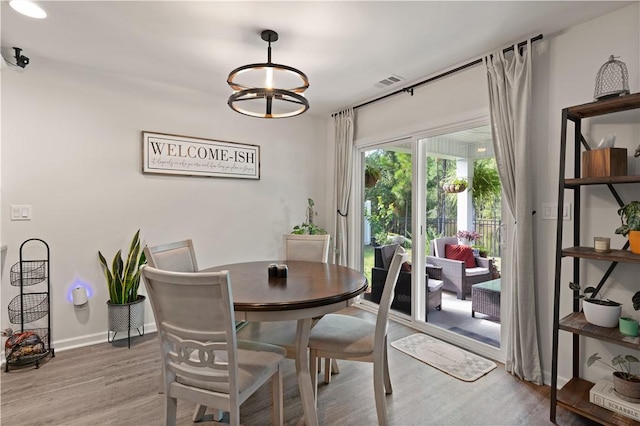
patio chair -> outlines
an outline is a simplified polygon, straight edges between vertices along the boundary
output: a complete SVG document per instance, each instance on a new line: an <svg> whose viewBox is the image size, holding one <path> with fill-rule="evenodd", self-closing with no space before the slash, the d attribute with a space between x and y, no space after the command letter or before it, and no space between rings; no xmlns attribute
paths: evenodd
<svg viewBox="0 0 640 426"><path fill-rule="evenodd" d="M444 237L432 240L430 249L431 255L427 257L427 263L437 266L442 267L442 273L443 289L447 291L451 291L456 293L458 299L465 300L467 294L470 294L472 285L492 279L492 260L487 258L477 257L473 256L471 248L466 246L459 246L458 241L456 237Z"/></svg>
<svg viewBox="0 0 640 426"><path fill-rule="evenodd" d="M271 380L273 397L273 424L283 425L283 382L281 366L285 356L285 349L273 345L237 341L228 271L201 273L171 272L144 265L141 269L157 324L162 354L162 366L164 381L165 409L165 425L176 425L177 399L190 401L204 407L213 407L229 412L230 425L240 425L240 405L265 383Z"/></svg>
<svg viewBox="0 0 640 426"><path fill-rule="evenodd" d="M379 304L384 290L386 280L395 251L397 244L391 244L374 248L374 266L371 270L371 292L364 295L365 299ZM412 287L412 274L411 265L405 262L402 266L394 293L391 309L411 315ZM441 274L442 268L427 264L425 277L427 285L426 306L425 312L441 309L443 283L441 279Z"/></svg>

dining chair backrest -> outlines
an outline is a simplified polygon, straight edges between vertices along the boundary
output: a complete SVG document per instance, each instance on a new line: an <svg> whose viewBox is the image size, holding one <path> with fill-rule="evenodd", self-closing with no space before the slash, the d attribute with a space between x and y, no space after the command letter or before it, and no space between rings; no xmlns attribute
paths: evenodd
<svg viewBox="0 0 640 426"><path fill-rule="evenodd" d="M180 241L150 247L146 246L144 250L147 259L147 263L154 268L177 272L197 272L198 268L193 244L191 239Z"/></svg>
<svg viewBox="0 0 640 426"><path fill-rule="evenodd" d="M330 234L315 235L283 234L284 244L284 256L285 260L293 260L310 261L328 263Z"/></svg>
<svg viewBox="0 0 640 426"><path fill-rule="evenodd" d="M375 346L387 344L385 339L390 308L394 295L396 286L402 265L408 258L408 253L398 244L390 264L379 306L376 324Z"/></svg>
<svg viewBox="0 0 640 426"><path fill-rule="evenodd" d="M233 394L236 390L236 369L237 365L236 346L236 333L233 318L233 309L228 272L185 273L163 270L144 265L142 270L153 311L160 329L158 331L164 350L164 364L168 382L181 382L186 385L190 383L205 382L223 394ZM223 358L218 356L224 352Z"/></svg>

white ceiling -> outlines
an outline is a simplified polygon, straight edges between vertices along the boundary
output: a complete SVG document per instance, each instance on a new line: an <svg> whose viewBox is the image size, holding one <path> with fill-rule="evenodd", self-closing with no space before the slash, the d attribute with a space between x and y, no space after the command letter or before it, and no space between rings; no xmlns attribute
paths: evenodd
<svg viewBox="0 0 640 426"><path fill-rule="evenodd" d="M45 20L37 20L19 15L2 0L1 11L1 40L3 54L13 46L20 47L31 60L26 70L37 67L39 59L46 58L105 71L153 80L228 97L231 91L226 82L227 73L241 65L266 61L267 44L260 37L261 30L272 29L279 33L280 39L272 45L272 61L298 68L308 75L311 87L305 92L312 108L306 113L322 116L402 88L433 74L477 58L483 54L539 34L547 37L561 30L632 3L605 1L558 1L438 2L292 1L288 2L146 1L131 2L111 1L38 1L49 15ZM377 88L374 84L392 75L399 75L407 80L386 88Z"/></svg>

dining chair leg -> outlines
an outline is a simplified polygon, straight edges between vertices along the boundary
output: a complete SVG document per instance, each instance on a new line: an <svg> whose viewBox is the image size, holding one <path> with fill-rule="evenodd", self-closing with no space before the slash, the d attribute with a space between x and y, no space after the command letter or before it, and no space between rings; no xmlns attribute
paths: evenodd
<svg viewBox="0 0 640 426"><path fill-rule="evenodd" d="M330 358L325 358L325 366L324 383L329 384L331 379L332 369L332 361L336 361Z"/></svg>
<svg viewBox="0 0 640 426"><path fill-rule="evenodd" d="M204 417L207 407L203 405L196 405L193 416L192 417L193 422L197 422L201 420Z"/></svg>
<svg viewBox="0 0 640 426"><path fill-rule="evenodd" d="M315 372L311 374L312 389L314 396L314 402L317 406L317 386L319 370L318 365L320 364L318 359L316 350L310 349L309 354L310 372Z"/></svg>
<svg viewBox="0 0 640 426"><path fill-rule="evenodd" d="M234 406L236 407L230 407L229 416L230 421L229 422L230 426L240 426L240 414L239 405Z"/></svg>
<svg viewBox="0 0 640 426"><path fill-rule="evenodd" d="M331 370L331 374L339 374L340 370L336 359L332 359L331 366L332 366Z"/></svg>
<svg viewBox="0 0 640 426"><path fill-rule="evenodd" d="M386 345L384 351L383 355L383 359L384 367L383 365L384 374L384 378L385 394L392 394L393 392L391 383L389 370L388 355Z"/></svg>
<svg viewBox="0 0 640 426"><path fill-rule="evenodd" d="M374 357L373 369L374 387L375 401L378 420L378 424L381 426L388 426L384 382L385 371L383 364L385 363L384 358L384 354L375 354Z"/></svg>
<svg viewBox="0 0 640 426"><path fill-rule="evenodd" d="M165 399L165 426L176 426L177 406L177 399L166 396Z"/></svg>
<svg viewBox="0 0 640 426"><path fill-rule="evenodd" d="M283 389L283 378L282 369L279 365L278 372L272 377L273 419L273 425L277 425L281 426L284 424Z"/></svg>

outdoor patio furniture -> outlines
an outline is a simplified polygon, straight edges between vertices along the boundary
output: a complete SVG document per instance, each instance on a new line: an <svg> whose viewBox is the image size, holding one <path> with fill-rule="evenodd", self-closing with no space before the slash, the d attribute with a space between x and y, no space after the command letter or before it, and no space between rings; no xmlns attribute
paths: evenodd
<svg viewBox="0 0 640 426"><path fill-rule="evenodd" d="M471 262L474 266L467 266L465 261L445 257L446 251L446 245L454 246L458 246L458 242L456 237L446 237L431 240L431 256L427 256L427 263L442 267L443 290L455 292L458 299L465 300L467 294L470 294L472 285L492 279L492 260L487 258L478 257L474 257Z"/></svg>
<svg viewBox="0 0 640 426"><path fill-rule="evenodd" d="M397 244L374 247L374 267L372 268L371 289L371 293L365 294L365 299L376 303L380 303L388 272ZM405 263L402 268L398 278L393 301L390 308L411 315L411 297L412 293L411 280L411 264ZM428 265L426 269L427 287L427 308L426 312L441 309L443 280L441 280L442 268L432 265Z"/></svg>
<svg viewBox="0 0 640 426"><path fill-rule="evenodd" d="M479 313L487 315L490 319L500 321L500 307L501 285L501 280L498 279L493 280L473 285L471 294L472 304L472 317L476 318L474 314Z"/></svg>

